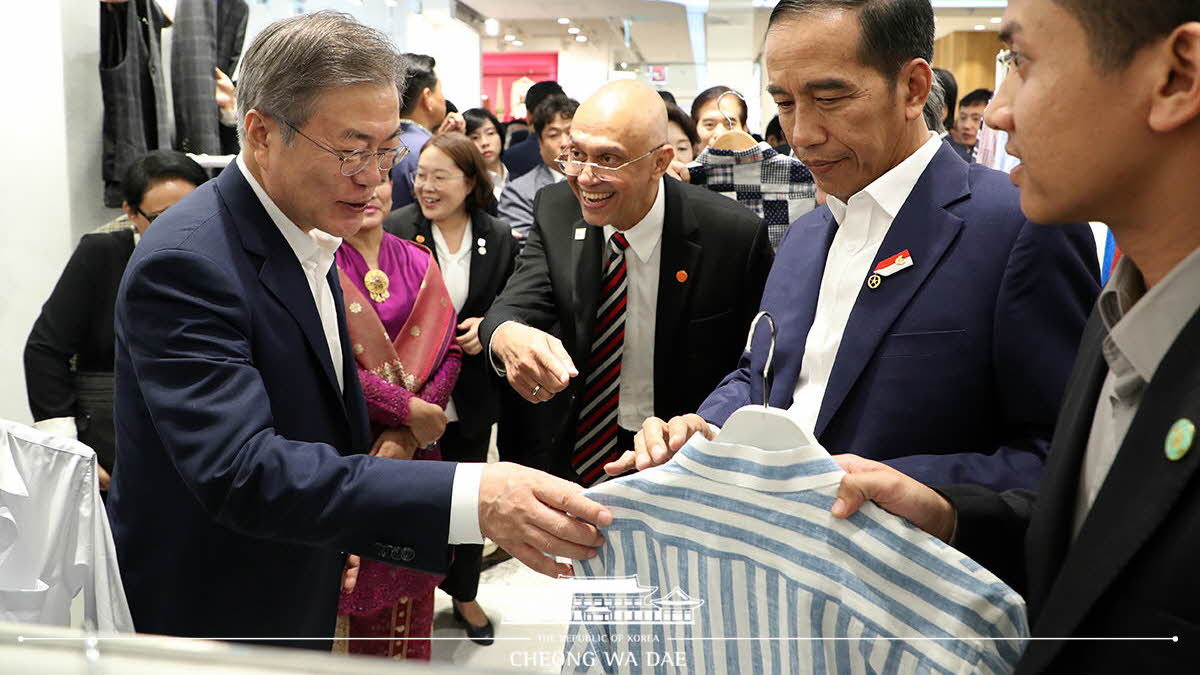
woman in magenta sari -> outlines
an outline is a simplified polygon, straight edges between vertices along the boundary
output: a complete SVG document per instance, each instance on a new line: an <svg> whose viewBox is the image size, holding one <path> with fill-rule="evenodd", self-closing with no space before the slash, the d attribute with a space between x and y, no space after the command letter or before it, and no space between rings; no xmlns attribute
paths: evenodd
<svg viewBox="0 0 1200 675"><path fill-rule="evenodd" d="M440 460L436 444L448 424L444 410L460 370L461 350L454 342L456 315L437 265L427 248L383 232L382 223L391 206L391 184L387 182L378 186L366 210L363 229L345 240L335 256L344 297L349 334L376 441L371 454L398 459ZM363 559L353 591L341 593L336 638L388 638L372 640L336 640L335 651L403 659L430 659L434 591L442 577L408 570L386 563Z"/></svg>

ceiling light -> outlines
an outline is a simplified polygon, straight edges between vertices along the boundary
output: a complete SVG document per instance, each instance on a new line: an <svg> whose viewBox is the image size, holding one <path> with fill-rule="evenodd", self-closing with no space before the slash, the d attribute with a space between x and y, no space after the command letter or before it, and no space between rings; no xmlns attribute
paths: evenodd
<svg viewBox="0 0 1200 675"><path fill-rule="evenodd" d="M575 39L576 41L580 43L584 43L588 41L588 40L587 36L583 35L577 35Z"/></svg>
<svg viewBox="0 0 1200 675"><path fill-rule="evenodd" d="M1002 18L1000 17L991 17L990 22L993 24L998 24L1002 23Z"/></svg>
<svg viewBox="0 0 1200 675"><path fill-rule="evenodd" d="M506 34L503 39L507 42L511 42L515 40L516 40L516 36L513 34Z"/></svg>
<svg viewBox="0 0 1200 675"><path fill-rule="evenodd" d="M513 40L511 44L516 47L523 47L525 43L521 40Z"/></svg>
<svg viewBox="0 0 1200 675"><path fill-rule="evenodd" d="M978 24L974 26L974 30L979 31L984 31L986 28L986 26L982 24Z"/></svg>
<svg viewBox="0 0 1200 675"><path fill-rule="evenodd" d="M581 29L573 26L567 29L568 34L575 35L581 33Z"/></svg>
<svg viewBox="0 0 1200 675"><path fill-rule="evenodd" d="M558 24L562 25L566 25L570 24L570 19L565 17L561 17L557 19Z"/></svg>
<svg viewBox="0 0 1200 675"><path fill-rule="evenodd" d="M488 18L484 23L485 33L490 36L495 36L499 34L500 28L500 24L498 20L493 18Z"/></svg>

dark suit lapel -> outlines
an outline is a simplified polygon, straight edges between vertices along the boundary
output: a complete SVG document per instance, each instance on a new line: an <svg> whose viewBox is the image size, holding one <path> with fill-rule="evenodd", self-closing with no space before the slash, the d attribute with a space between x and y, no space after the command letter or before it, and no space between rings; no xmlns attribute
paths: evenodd
<svg viewBox="0 0 1200 675"><path fill-rule="evenodd" d="M586 360L590 358L591 336L594 324L602 273L601 255L605 245L603 228L589 225L581 218L571 225L566 235L570 237L571 257L575 273L573 318L575 326L563 326L564 337L569 329L574 332L578 353L584 362L575 364L580 371L582 378L586 378L587 365ZM578 235L581 229L584 233L582 238Z"/></svg>
<svg viewBox="0 0 1200 675"><path fill-rule="evenodd" d="M1108 370L1102 354L1102 341L1106 332L1098 313L1094 310L1081 338L1081 346L1053 436L1053 442L1039 486L1037 507L1033 514L1026 537L1026 568L1028 573L1026 599L1031 619L1037 621L1049 590L1063 562L1072 539L1073 517L1082 463L1090 433L1098 395Z"/></svg>
<svg viewBox="0 0 1200 675"><path fill-rule="evenodd" d="M1128 563L1164 523L1186 487L1192 482L1200 464L1200 447L1174 462L1165 456L1165 441L1173 425L1182 417L1200 423L1200 368L1195 364L1194 349L1200 338L1200 313L1195 314L1177 338L1144 393L1138 411L1082 529L1069 550L1034 627L1035 635L1071 636L1102 594L1114 583ZM1062 643L1046 642L1026 656L1033 664L1050 662Z"/></svg>
<svg viewBox="0 0 1200 675"><path fill-rule="evenodd" d="M342 357L341 367L343 375L342 405L350 425L352 446L348 450L352 452L365 452L370 449L371 443L369 423L366 414L365 401L358 378L356 361L349 337L344 306L344 301L336 264L330 270L326 277L331 289L335 306Z"/></svg>
<svg viewBox="0 0 1200 675"><path fill-rule="evenodd" d="M328 383L340 396L328 346L313 297L301 265L294 252L267 213L238 167L222 172L218 179L218 188L247 250L264 259L259 271L259 279L271 294L280 302L299 325L313 354L321 365Z"/></svg>
<svg viewBox="0 0 1200 675"><path fill-rule="evenodd" d="M664 189L664 219L661 241L660 274L657 295L655 326L655 354L665 356L672 353L679 337L686 328L686 310L690 305L691 290L696 284L702 250L696 216L685 202L682 191L673 179L666 178L659 189ZM667 368L655 367L655 410L664 409L662 396L679 384L668 381L669 372ZM661 363L666 362L660 357L655 360ZM709 273L720 274L717 269Z"/></svg>
<svg viewBox="0 0 1200 675"><path fill-rule="evenodd" d="M843 335L814 431L819 437L854 385L891 326L938 264L943 255L961 231L962 220L943 208L969 194L968 166L956 157L950 148L942 146L916 184L909 197L894 219L867 274L862 280L861 288ZM878 288L870 289L866 284L878 263L905 250L911 253L913 266L883 279Z"/></svg>
<svg viewBox="0 0 1200 675"><path fill-rule="evenodd" d="M482 212L478 212L472 215L471 228L467 233L467 239L463 244L471 247L469 267L469 278L468 293L459 320L471 316L466 311L481 307L475 314L481 317L487 308L484 292L489 287L490 275L489 263L494 261L500 252L500 245L492 228Z"/></svg>
<svg viewBox="0 0 1200 675"><path fill-rule="evenodd" d="M781 326L785 325L794 332L778 335L773 384L769 399L772 406L784 409L791 407L800 372L808 334L812 327L829 250L838 227L831 213L825 208L819 220L804 225L794 224L788 235L789 242L786 251L781 248L787 259L778 258L771 272L772 280L782 273L795 282L788 282L787 287L796 289L794 302L790 297L777 309L763 302L779 315L772 318ZM769 346L768 331L762 328L756 335L752 353L757 356L767 354ZM751 392L760 392L762 372L751 372ZM793 312L797 313L794 319L786 316Z"/></svg>

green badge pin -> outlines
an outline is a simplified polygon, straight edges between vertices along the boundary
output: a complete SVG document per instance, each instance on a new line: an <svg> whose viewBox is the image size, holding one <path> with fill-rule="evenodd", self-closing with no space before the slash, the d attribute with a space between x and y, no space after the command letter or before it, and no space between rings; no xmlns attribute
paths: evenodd
<svg viewBox="0 0 1200 675"><path fill-rule="evenodd" d="M1172 461L1177 461L1183 458L1190 450L1194 441L1196 428L1194 423L1190 419L1183 418L1176 421L1172 426L1166 438L1165 445L1165 453L1167 458Z"/></svg>

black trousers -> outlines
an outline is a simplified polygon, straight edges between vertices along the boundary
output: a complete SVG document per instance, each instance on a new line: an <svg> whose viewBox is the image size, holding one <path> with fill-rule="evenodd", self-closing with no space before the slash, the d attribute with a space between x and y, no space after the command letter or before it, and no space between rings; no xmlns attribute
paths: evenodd
<svg viewBox="0 0 1200 675"><path fill-rule="evenodd" d="M460 602L470 602L476 598L482 566L483 546L473 544L453 545L453 558L446 577L439 586L444 591ZM486 462L491 429L489 425L484 431L473 434L465 434L459 422L453 422L448 425L439 443L443 460L458 462Z"/></svg>

